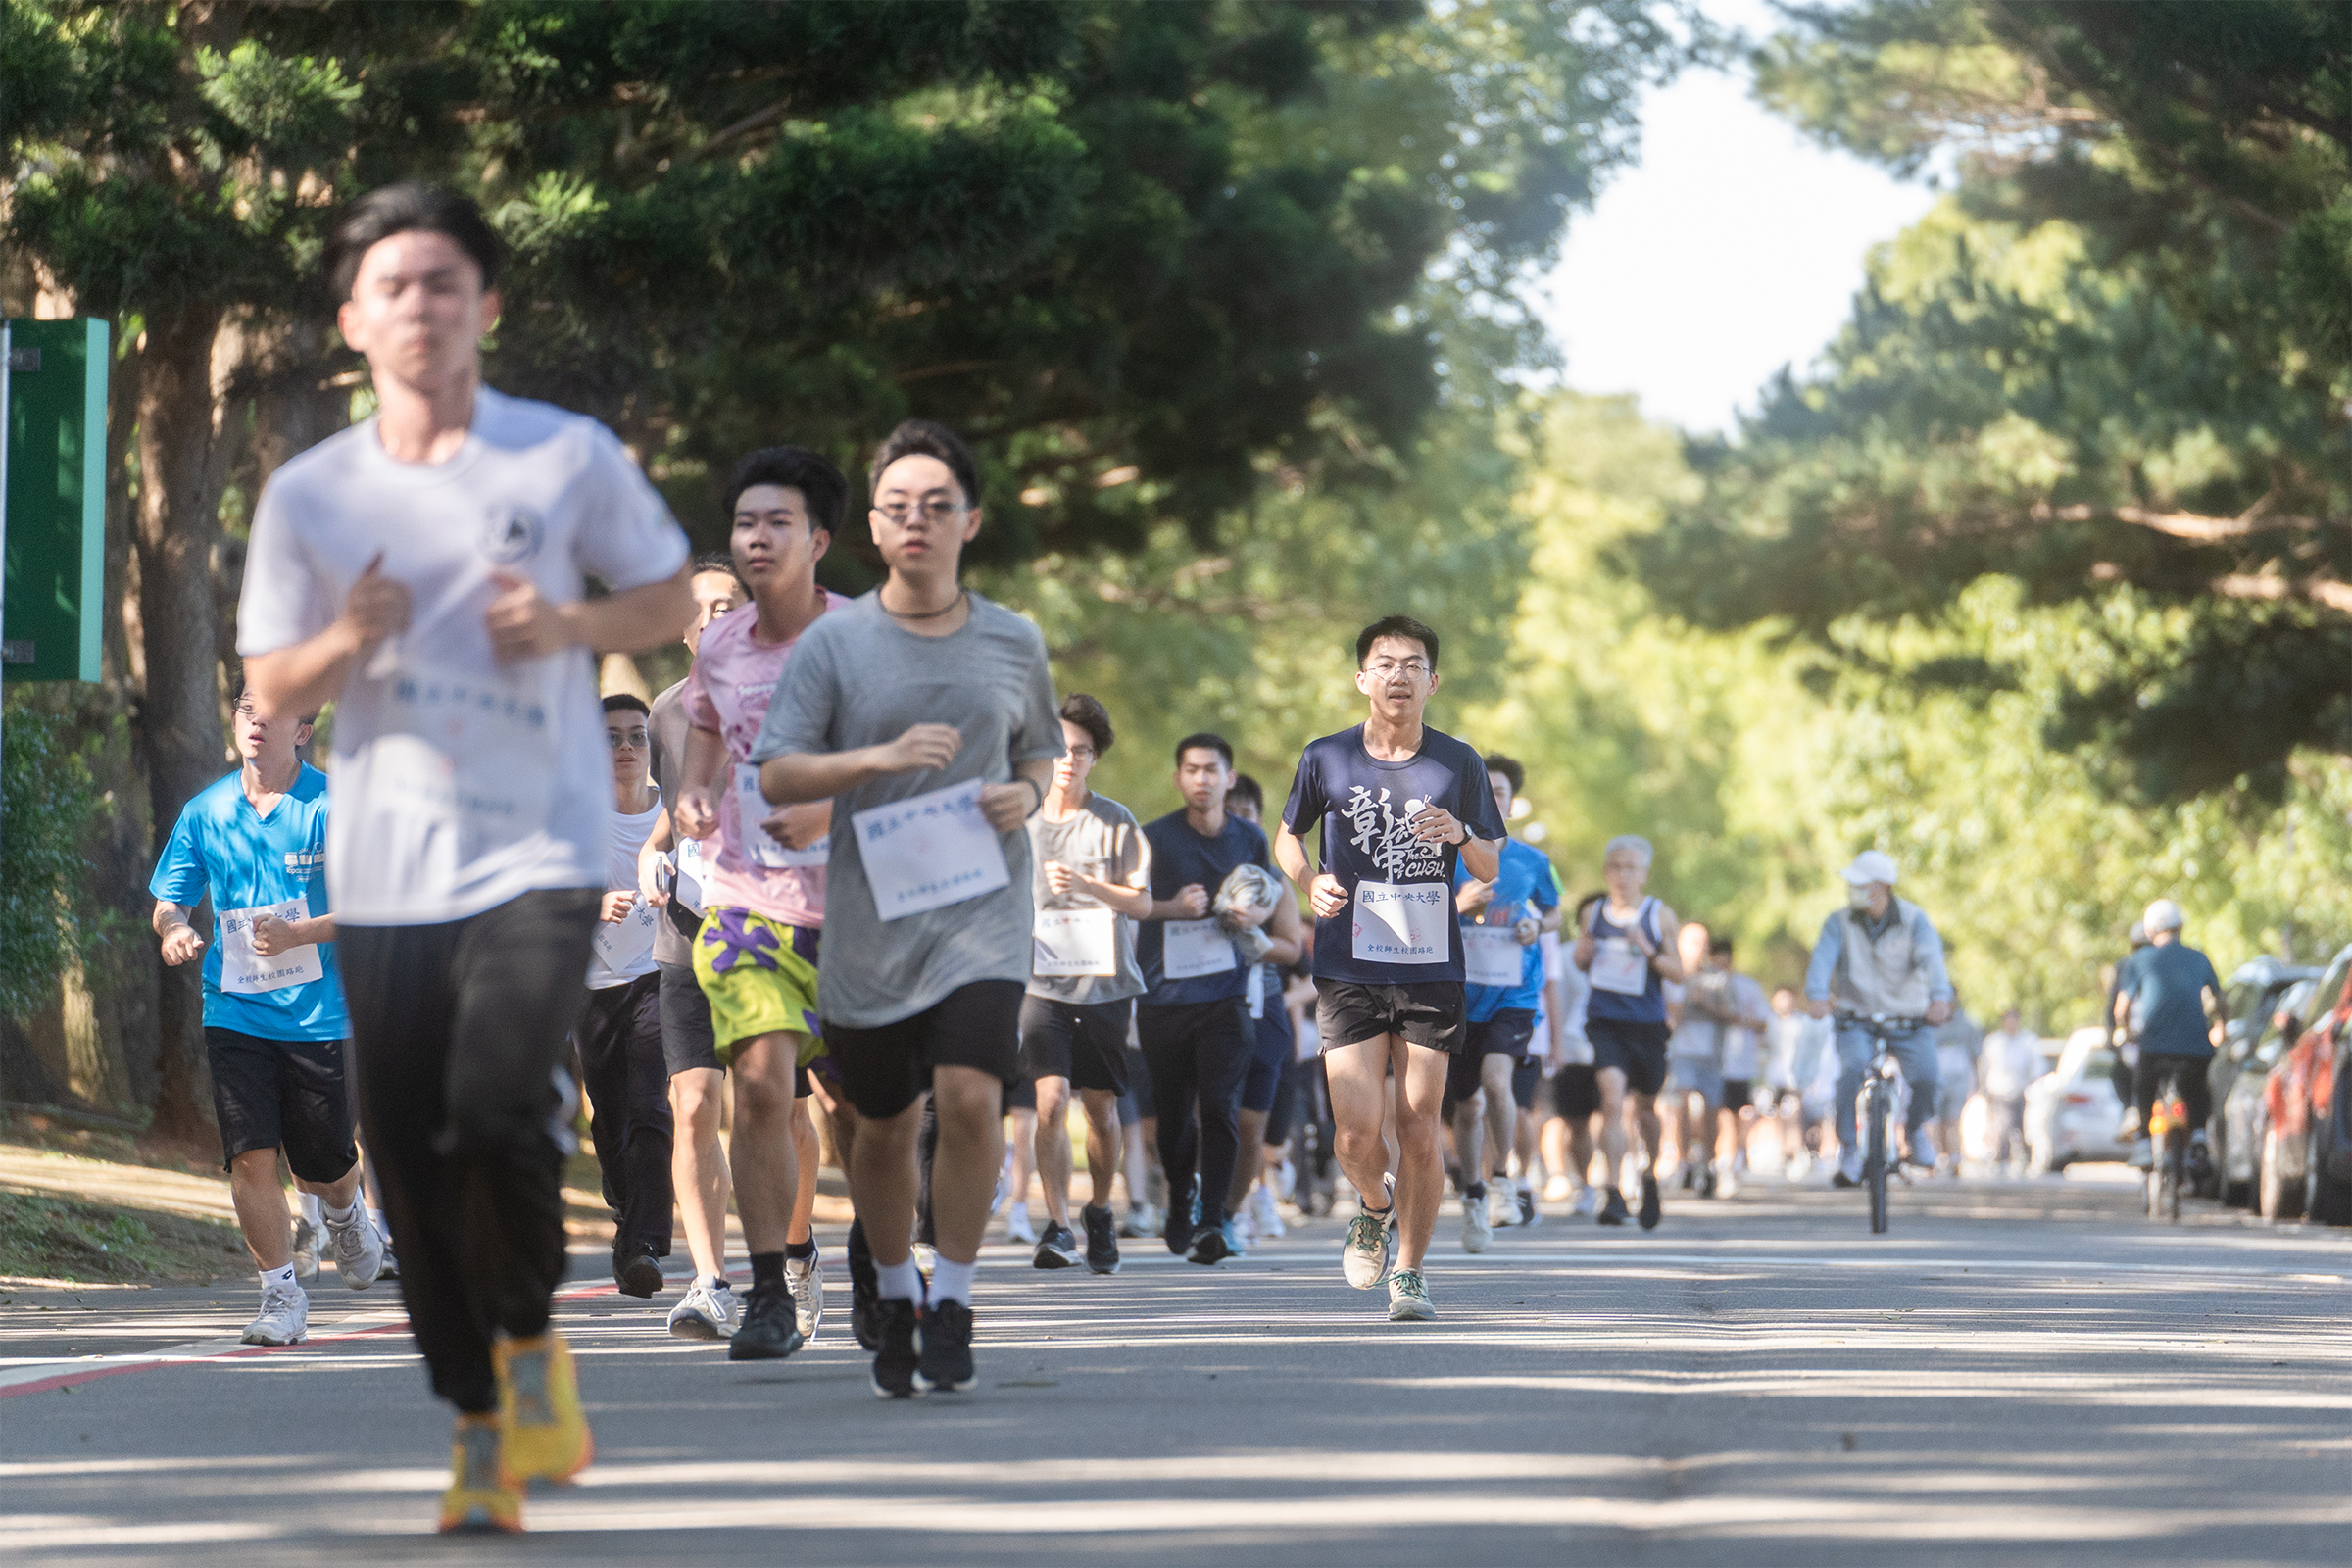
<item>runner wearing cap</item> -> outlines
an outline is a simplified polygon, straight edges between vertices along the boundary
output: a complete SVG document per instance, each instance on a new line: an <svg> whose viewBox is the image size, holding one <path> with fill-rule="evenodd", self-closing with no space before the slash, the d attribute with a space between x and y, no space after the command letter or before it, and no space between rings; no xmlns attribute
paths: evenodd
<svg viewBox="0 0 2352 1568"><path fill-rule="evenodd" d="M1887 1045L1909 1089L1905 1156L1914 1164L1934 1164L1924 1129L1936 1110L1939 1072L1935 1028L1950 1015L1953 990L1945 969L1940 937L1924 911L1891 892L1899 872L1890 857L1876 850L1863 852L1841 874L1848 891L1847 906L1827 918L1812 954L1804 985L1810 1013L1817 1018L1840 1015L1836 1037L1839 1065L1837 1112L1841 1164L1832 1184L1850 1189L1862 1180L1862 1159L1855 1123L1855 1104L1874 1051L1873 1036L1844 1020L1858 1014L1922 1017L1927 1024L1894 1037Z"/></svg>

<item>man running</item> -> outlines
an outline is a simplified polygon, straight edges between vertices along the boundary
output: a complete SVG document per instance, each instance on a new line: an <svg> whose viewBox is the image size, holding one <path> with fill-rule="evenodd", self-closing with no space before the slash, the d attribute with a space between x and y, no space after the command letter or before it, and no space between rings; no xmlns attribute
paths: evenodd
<svg viewBox="0 0 2352 1568"><path fill-rule="evenodd" d="M1245 1010L1249 1014L1252 1051L1238 1102L1238 1152L1224 1208L1239 1240L1276 1239L1286 1233L1267 1177L1284 1166L1291 1112L1286 1100L1295 1104L1293 1066L1297 1042L1284 997L1284 964L1297 962L1296 942L1279 950L1292 954L1288 959L1262 958L1245 985ZM1264 802L1262 787L1252 776L1238 771L1226 798L1227 813L1263 831ZM1278 893L1287 910L1287 928L1297 935L1298 914L1295 896L1286 883Z"/></svg>
<svg viewBox="0 0 2352 1568"><path fill-rule="evenodd" d="M1319 1039L1337 1129L1337 1154L1362 1204L1343 1249L1344 1275L1359 1290L1389 1283L1391 1321L1426 1320L1436 1316L1421 1268L1444 1192L1438 1126L1451 1057L1465 1048L1464 952L1452 896L1457 861L1482 882L1496 879L1505 826L1477 752L1422 721L1438 682L1439 635L1409 617L1395 614L1366 627L1356 639L1356 686L1370 709L1363 724L1310 743L1301 758L1277 843L1279 862L1294 882L1306 884L1317 920L1313 948ZM1394 1103L1400 1161L1392 1184L1382 1123ZM1322 864L1310 863L1302 834L1320 825Z"/></svg>
<svg viewBox="0 0 2352 1568"><path fill-rule="evenodd" d="M1544 983L1540 937L1560 925L1560 895L1549 860L1536 847L1505 837L1500 848L1498 868L1493 880L1479 880L1457 865L1454 896L1467 977L1465 998L1466 1045L1450 1058L1446 1091L1461 1172L1464 1251L1483 1252L1493 1240L1486 1165L1490 1153L1497 1173L1505 1175L1516 1133L1515 1078L1536 1058L1535 1024ZM1483 759L1497 814L1507 824L1512 802L1524 785L1524 770L1515 760L1498 754ZM1515 1193L1511 1195L1511 1221L1520 1218Z"/></svg>
<svg viewBox="0 0 2352 1568"><path fill-rule="evenodd" d="M1711 932L1694 919L1682 924L1677 943L1684 978L1665 987L1672 1028L1667 1047L1668 1078L1663 1100L1664 1121L1674 1129L1681 1163L1679 1187L1707 1199L1715 1197L1716 1177L1712 1151L1716 1109L1723 1098L1721 1057L1727 1004L1721 976L1710 967Z"/></svg>
<svg viewBox="0 0 2352 1568"><path fill-rule="evenodd" d="M673 1121L667 1099L657 968L652 952L662 914L638 894L638 854L663 813L662 797L651 781L650 708L640 697L620 692L603 700L615 804L610 826L606 888L592 948L588 1002L574 1033L592 1111L591 1127L606 1202L613 1215L612 1275L622 1294L650 1299L662 1284L660 1260L671 1250Z"/></svg>
<svg viewBox="0 0 2352 1568"><path fill-rule="evenodd" d="M1728 934L1711 940L1711 961L1722 977L1728 1016L1723 1025L1720 1061L1722 1075L1716 1133L1717 1149L1723 1162L1722 1196L1736 1196L1748 1169L1747 1141L1755 1122L1754 1090L1760 1067L1763 1038L1770 1016L1760 983L1736 967L1736 940Z"/></svg>
<svg viewBox="0 0 2352 1568"><path fill-rule="evenodd" d="M1559 1021L1555 1026L1555 1070L1549 1080L1552 1119L1543 1127L1546 1157L1553 1173L1545 1196L1554 1200L1573 1200L1572 1212L1580 1216L1595 1214L1600 1197L1589 1182L1593 1153L1592 1122L1601 1105L1594 1065L1594 1052L1586 1027L1591 985L1585 974L1562 956L1555 937L1544 939L1547 981L1557 971ZM1606 894L1587 894L1565 922L1569 929L1583 931L1591 910Z"/></svg>
<svg viewBox="0 0 2352 1568"><path fill-rule="evenodd" d="M164 961L176 967L203 955L204 1028L223 1154L239 1225L262 1280L262 1308L242 1334L243 1344L283 1346L306 1339L308 1296L296 1279L288 1208L276 1175L281 1147L299 1191L317 1196L339 1274L356 1291L374 1283L382 1262L381 1241L362 1202L347 1069L348 1017L340 983L324 867L329 812L327 776L299 758L313 719L284 720L265 711L250 692L239 692L231 711L240 767L189 800L173 827L150 882ZM189 921L209 897L215 908L210 945Z"/></svg>
<svg viewBox="0 0 2352 1568"><path fill-rule="evenodd" d="M1107 713L1096 698L1074 693L1059 708L1064 754L1056 763L1043 808L1026 822L1034 861L1035 957L1020 1014L1022 1068L1035 1084L1035 1160L1044 1190L1049 1221L1032 1259L1040 1269L1067 1268L1080 1261L1080 1243L1067 1224L1071 1164L1067 1104L1074 1087L1084 1107L1091 1201L1082 1209L1085 1264L1097 1275L1118 1272L1117 1223L1110 1206L1122 1147L1117 1102L1127 1091L1126 1043L1143 979L1136 956L1137 922L1151 912L1149 844L1127 808L1090 789L1089 775L1116 738Z"/></svg>
<svg viewBox="0 0 2352 1568"><path fill-rule="evenodd" d="M1877 850L1862 853L1841 874L1848 891L1847 906L1826 918L1804 979L1809 1010L1815 1018L1841 1017L1835 1038L1839 1066L1836 1109L1841 1162L1832 1185L1850 1189L1862 1181L1863 1160L1855 1126L1855 1104L1875 1049L1872 1035L1844 1020L1856 1014L1924 1017L1926 1023L1887 1043L1909 1089L1905 1149L1912 1163L1933 1165L1925 1129L1936 1110L1939 1077L1935 1028L1950 1015L1953 988L1945 970L1941 939L1924 910L1892 894L1899 870L1890 857Z"/></svg>
<svg viewBox="0 0 2352 1568"><path fill-rule="evenodd" d="M1027 817L1041 809L1063 740L1044 641L1036 625L959 586L960 554L982 525L977 466L964 443L941 425L908 419L886 439L870 465L871 529L890 575L882 586L811 626L786 668L752 755L771 804L831 801L850 830L833 835L827 872L830 934L819 964L825 1034L842 1089L860 1119L847 1173L878 1275L874 1391L885 1398L966 1389L973 1383L971 1283L1002 1162L1004 1088L1019 1076L1019 1011L1033 966L1034 927ZM928 1293L911 1257L916 1140L927 1088L941 1124L931 1191L939 1250Z"/></svg>
<svg viewBox="0 0 2352 1568"><path fill-rule="evenodd" d="M552 1293L565 1266L558 1071L581 1004L602 892L612 786L590 653L643 649L676 635L689 614L686 538L614 436L594 420L482 386L478 346L498 318L501 243L470 201L431 187L403 183L361 197L336 225L324 257L343 337L368 359L378 411L276 469L257 503L237 623L247 681L263 712L300 714L336 701L328 871L361 1079L362 1123L380 1177L413 1328L438 1393L458 1409L444 1530L520 1530L522 1484L576 1475L594 1452L568 1349L550 1322ZM586 597L591 572L612 591Z"/></svg>
<svg viewBox="0 0 2352 1568"><path fill-rule="evenodd" d="M1642 1151L1640 1225L1654 1230L1662 1214L1656 1176L1661 1132L1655 1100L1666 1082L1669 1029L1664 985L1683 982L1686 972L1680 957L1680 922L1671 908L1644 893L1654 854L1648 841L1637 835L1619 835L1604 847L1603 876L1608 895L1589 908L1570 961L1587 976L1586 1033L1592 1044L1601 1104L1603 1156L1608 1184L1596 1224L1622 1227L1630 1217L1620 1185L1629 1143L1638 1137Z"/></svg>
<svg viewBox="0 0 2352 1568"><path fill-rule="evenodd" d="M1256 1031L1248 1009L1260 961L1293 962L1298 956L1297 908L1273 873L1273 860L1264 831L1226 810L1235 777L1232 747L1222 736L1204 732L1184 737L1175 748L1175 782L1185 807L1150 823L1152 911L1138 938L1138 955L1147 988L1138 1005L1137 1029L1156 1107L1158 1150L1168 1191L1164 1242L1170 1251L1203 1267L1216 1264L1240 1250L1226 1207L1241 1152L1241 1098L1255 1050ZM1222 898L1244 867L1261 872L1249 900Z"/></svg>

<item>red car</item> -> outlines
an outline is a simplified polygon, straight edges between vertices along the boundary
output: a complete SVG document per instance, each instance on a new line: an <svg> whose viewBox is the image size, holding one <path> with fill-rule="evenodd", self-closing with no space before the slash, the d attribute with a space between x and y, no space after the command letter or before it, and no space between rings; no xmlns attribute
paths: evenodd
<svg viewBox="0 0 2352 1568"><path fill-rule="evenodd" d="M2303 1217L2331 1225L2352 1225L2352 1072L2345 1067L2348 1049L2352 1049L2352 973L2338 981L2327 1011L2318 1015L2273 1070L2264 1089L2268 1122L2260 1156L2258 1188L2260 1212L2269 1219ZM2321 1005L2323 994L2315 994L2312 1005Z"/></svg>

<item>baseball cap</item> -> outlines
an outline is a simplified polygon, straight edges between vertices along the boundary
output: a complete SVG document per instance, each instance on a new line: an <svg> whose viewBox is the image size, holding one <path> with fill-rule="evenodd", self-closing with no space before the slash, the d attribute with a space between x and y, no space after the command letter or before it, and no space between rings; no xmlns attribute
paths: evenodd
<svg viewBox="0 0 2352 1568"><path fill-rule="evenodd" d="M1890 857L1877 850L1862 852L1841 873L1844 880L1851 885L1858 887L1874 883L1895 884L1898 877L1897 866Z"/></svg>
<svg viewBox="0 0 2352 1568"><path fill-rule="evenodd" d="M2156 900L2148 905L2143 914L2142 924L2150 935L2163 931L2180 931L2184 926L2184 914L2180 905L2170 898Z"/></svg>

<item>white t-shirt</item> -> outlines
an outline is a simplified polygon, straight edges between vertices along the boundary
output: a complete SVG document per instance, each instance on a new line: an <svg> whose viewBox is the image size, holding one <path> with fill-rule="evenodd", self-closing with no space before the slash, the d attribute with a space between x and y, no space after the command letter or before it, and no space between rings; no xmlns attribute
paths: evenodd
<svg viewBox="0 0 2352 1568"><path fill-rule="evenodd" d="M2036 1036L2030 1030L2017 1031L1995 1030L1984 1037L1980 1061L1983 1088L1987 1095L1997 1098L2019 1098L2043 1069Z"/></svg>
<svg viewBox="0 0 2352 1568"><path fill-rule="evenodd" d="M590 990L612 989L656 971L653 942L659 930L667 923L667 917L640 900L619 922L597 922L587 983ZM609 818L609 849L605 885L607 892L638 888L638 855L662 812L663 805L657 790L652 808L641 813L624 813L615 808Z"/></svg>
<svg viewBox="0 0 2352 1568"><path fill-rule="evenodd" d="M480 389L466 442L445 464L402 465L384 453L372 418L320 442L274 472L257 504L239 611L238 653L274 653L324 631L372 559L413 593L411 625L351 675L335 709L327 873L339 922L355 925L429 924L466 918L532 890L603 886L612 785L592 656L584 649L503 664L494 659L483 614L500 591L493 570L528 575L551 603L579 602L591 572L619 592L674 577L689 556L685 535L611 432L584 416Z"/></svg>

